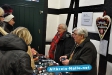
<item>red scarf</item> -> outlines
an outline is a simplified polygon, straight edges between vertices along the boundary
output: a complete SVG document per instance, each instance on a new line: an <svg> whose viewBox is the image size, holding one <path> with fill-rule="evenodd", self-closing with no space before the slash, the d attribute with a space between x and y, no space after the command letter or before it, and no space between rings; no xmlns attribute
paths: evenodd
<svg viewBox="0 0 112 75"><path fill-rule="evenodd" d="M57 33L52 40L49 52L49 58L54 59L54 54L56 46L60 39L63 35L63 34L64 33L60 34Z"/></svg>

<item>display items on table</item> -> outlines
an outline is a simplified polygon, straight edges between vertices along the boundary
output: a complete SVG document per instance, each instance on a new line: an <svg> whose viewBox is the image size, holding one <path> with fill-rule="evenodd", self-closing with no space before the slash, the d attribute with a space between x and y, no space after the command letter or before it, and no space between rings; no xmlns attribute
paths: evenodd
<svg viewBox="0 0 112 75"><path fill-rule="evenodd" d="M36 61L35 62L36 68L34 70L34 75L62 75L61 72L52 72L52 73L47 71L47 67L50 66L56 66L60 65L53 60L51 59L46 58L43 54L43 56L38 56L38 60Z"/></svg>

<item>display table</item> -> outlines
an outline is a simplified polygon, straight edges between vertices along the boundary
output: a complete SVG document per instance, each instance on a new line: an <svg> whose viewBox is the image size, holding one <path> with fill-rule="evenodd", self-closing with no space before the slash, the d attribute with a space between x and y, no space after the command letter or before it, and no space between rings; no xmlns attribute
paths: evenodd
<svg viewBox="0 0 112 75"><path fill-rule="evenodd" d="M53 60L48 58L47 58L44 56L39 56L37 61L35 61L36 69L34 71L34 75L70 75L67 73L62 74L61 72L54 72L52 73L47 71L47 67L52 66L58 66L60 65Z"/></svg>

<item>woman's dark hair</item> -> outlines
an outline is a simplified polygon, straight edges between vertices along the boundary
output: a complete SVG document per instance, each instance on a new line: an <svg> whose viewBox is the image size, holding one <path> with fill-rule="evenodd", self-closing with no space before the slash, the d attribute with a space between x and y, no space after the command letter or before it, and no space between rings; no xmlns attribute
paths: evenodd
<svg viewBox="0 0 112 75"><path fill-rule="evenodd" d="M3 15L5 16L3 17L6 17L11 14L7 13Z"/></svg>
<svg viewBox="0 0 112 75"><path fill-rule="evenodd" d="M6 4L2 5L1 7L5 12L6 13L12 13L13 11L12 7L10 5Z"/></svg>

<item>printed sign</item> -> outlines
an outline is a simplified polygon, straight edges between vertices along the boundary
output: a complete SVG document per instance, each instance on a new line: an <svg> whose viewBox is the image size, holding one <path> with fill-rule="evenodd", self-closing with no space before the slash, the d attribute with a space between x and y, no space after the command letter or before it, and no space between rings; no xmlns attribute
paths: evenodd
<svg viewBox="0 0 112 75"><path fill-rule="evenodd" d="M111 20L109 16L107 15L103 16L105 17L98 17L96 20L96 25L99 32L99 35L102 40L105 35L107 31L110 26Z"/></svg>
<svg viewBox="0 0 112 75"><path fill-rule="evenodd" d="M93 12L82 12L81 24L83 25L92 26L93 14Z"/></svg>

